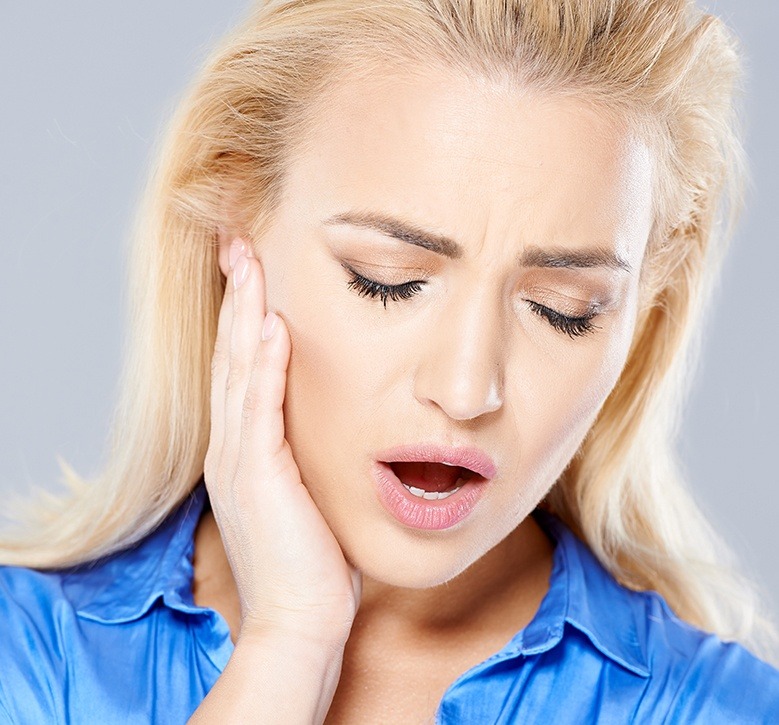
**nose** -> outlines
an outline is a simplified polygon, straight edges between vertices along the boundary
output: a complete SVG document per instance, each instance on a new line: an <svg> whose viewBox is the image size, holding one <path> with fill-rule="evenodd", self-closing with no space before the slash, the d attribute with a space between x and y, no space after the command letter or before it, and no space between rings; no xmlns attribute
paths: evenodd
<svg viewBox="0 0 779 725"><path fill-rule="evenodd" d="M506 346L501 320L494 295L485 289L481 294L469 293L458 302L448 305L420 348L422 352L414 383L415 397L423 404L433 404L439 407L452 419L467 420L497 410L503 403L503 381Z"/></svg>

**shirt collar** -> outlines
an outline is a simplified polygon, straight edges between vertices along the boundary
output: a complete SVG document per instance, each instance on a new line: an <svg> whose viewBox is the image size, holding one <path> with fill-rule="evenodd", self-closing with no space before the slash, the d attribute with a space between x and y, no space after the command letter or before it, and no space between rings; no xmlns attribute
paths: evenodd
<svg viewBox="0 0 779 725"><path fill-rule="evenodd" d="M643 609L635 594L619 585L588 549L560 519L539 508L532 512L537 522L555 541L550 587L532 621L512 639L511 647L518 653L530 655L551 649L562 639L566 622L583 633L602 654L638 675L645 677L650 675L644 638L640 637ZM104 558L69 569L63 578L63 585L79 616L108 624L137 620L160 598L168 607L189 613L202 613L210 610L194 605L191 590L193 570L194 532L204 507L209 501L202 477L194 489L170 515L149 535L134 546Z"/></svg>
<svg viewBox="0 0 779 725"><path fill-rule="evenodd" d="M208 497L202 477L197 485L154 531L133 546L103 558L73 567L63 572L63 587L79 616L108 624L122 623L138 619L161 598L166 605L181 611L194 613L209 611L194 604L191 589L193 572L194 532Z"/></svg>
<svg viewBox="0 0 779 725"><path fill-rule="evenodd" d="M645 639L639 635L643 630L639 624L645 617L644 607L637 594L621 586L600 563L585 544L557 517L541 509L532 512L537 522L556 542L550 586L534 618L517 636L518 653L534 654L551 649L562 639L565 622L581 631L602 654L641 677L650 676Z"/></svg>

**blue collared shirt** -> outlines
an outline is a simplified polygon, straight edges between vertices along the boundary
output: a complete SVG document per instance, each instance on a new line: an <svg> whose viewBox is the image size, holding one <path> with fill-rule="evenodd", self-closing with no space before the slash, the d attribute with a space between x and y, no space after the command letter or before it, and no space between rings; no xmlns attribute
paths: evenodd
<svg viewBox="0 0 779 725"><path fill-rule="evenodd" d="M0 567L0 723L185 723L221 674L234 648L225 619L214 610L194 605L191 590L195 528L208 497L202 482L157 529L133 547L89 564L46 573L19 567ZM532 723L579 724L588 723L728 723L779 723L779 671L756 658L739 644L726 643L679 620L656 592L633 592L619 585L561 520L537 510L533 515L556 542L550 587L532 621L499 651L455 679L444 693L436 714L435 725Z"/></svg>

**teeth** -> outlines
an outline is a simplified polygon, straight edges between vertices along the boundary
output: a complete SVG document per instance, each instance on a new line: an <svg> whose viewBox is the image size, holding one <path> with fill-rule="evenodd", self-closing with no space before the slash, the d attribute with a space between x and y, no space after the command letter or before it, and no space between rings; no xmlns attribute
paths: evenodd
<svg viewBox="0 0 779 725"><path fill-rule="evenodd" d="M422 489L406 485L405 483L401 484L414 495L427 500L438 500L447 498L458 491L461 487L461 484L466 483L462 477L457 480L455 489L443 492L427 492Z"/></svg>

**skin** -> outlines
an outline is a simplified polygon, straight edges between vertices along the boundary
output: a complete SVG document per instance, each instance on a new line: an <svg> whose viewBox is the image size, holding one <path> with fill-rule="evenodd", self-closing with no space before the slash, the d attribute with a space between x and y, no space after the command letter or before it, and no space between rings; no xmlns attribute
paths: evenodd
<svg viewBox="0 0 779 725"><path fill-rule="evenodd" d="M623 368L634 331L639 297L639 274L651 225L652 165L648 148L615 118L574 98L545 97L430 67L426 71L334 87L314 117L306 147L290 160L281 206L272 226L251 244L264 272L268 308L283 316L292 343L283 408L285 432L306 487L349 561L362 572L362 599L347 647L345 673L395 651L404 662L446 663L437 689L499 648L532 618L548 588L553 547L530 515L574 455ZM377 500L368 470L377 450L426 440L479 446L493 458L498 470L474 511L458 526L438 531L414 530L395 521ZM222 612L236 637L240 621L239 597L214 517L205 513L196 531L194 601ZM323 222L334 215L355 210L383 213L452 238L464 251L453 260L370 229ZM618 256L628 269L602 265L580 268L543 267L518 258L539 249L548 253L601 251ZM424 279L420 291L409 299L383 302L354 292L344 262L362 276L390 286ZM572 337L555 329L530 302L576 317L596 309L592 332ZM219 235L221 270L228 275L228 247L235 234L228 223Z"/></svg>

